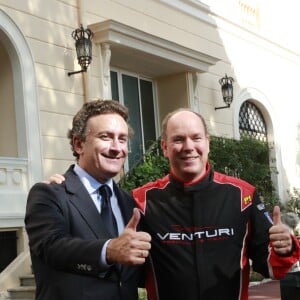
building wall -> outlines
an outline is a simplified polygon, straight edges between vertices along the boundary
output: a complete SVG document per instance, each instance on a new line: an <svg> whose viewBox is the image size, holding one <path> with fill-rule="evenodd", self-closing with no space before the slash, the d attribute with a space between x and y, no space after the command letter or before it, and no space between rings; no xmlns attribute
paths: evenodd
<svg viewBox="0 0 300 300"><path fill-rule="evenodd" d="M31 177L37 180L41 180L54 173L62 173L73 160L66 134L67 130L70 126L73 115L87 98L101 97L99 63L96 48L92 63L87 74L67 77L67 72L78 69L74 45L71 33L81 22L85 26L112 19L143 31L147 33L214 57L220 60L207 71L200 73L197 88L197 108L205 117L211 134L238 138L238 110L247 95L259 103L266 111L276 148L280 178L280 187L281 195L291 187L300 187L300 164L299 135L300 125L298 93L298 82L300 68L299 59L300 48L293 42L288 43L287 39L292 23L287 20L286 31L282 32L281 38L276 34L280 26L272 28L271 24L277 24L276 20L280 17L280 23L284 24L284 15L294 11L292 7L285 5L281 14L270 9L271 3L262 5L262 1L246 1L230 0L220 5L220 1L138 0L66 0L56 1L32 0L24 1L0 0L0 9L11 18L23 36L30 50L35 71L36 93L38 108L39 145L34 145L41 148L41 175ZM230 109L215 111L214 107L223 105L218 80L226 73L234 78L234 100ZM245 3L257 9L248 14L241 14ZM161 120L166 110L166 103L161 103ZM291 35L291 39L295 41L295 36ZM157 82L163 82L161 77Z"/></svg>
<svg viewBox="0 0 300 300"><path fill-rule="evenodd" d="M300 189L300 107L298 83L300 70L300 45L298 37L299 20L297 14L300 5L294 0L277 1L247 0L86 0L0 0L0 57L6 62L2 64L0 86L5 83L5 89L1 88L0 137L8 142L0 147L0 230L15 230L21 238L18 247L19 258L29 268L26 237L23 226L24 215L28 190L36 182L44 179L55 173L63 173L74 160L66 134L71 125L73 116L87 99L109 96L103 84L103 61L101 44L93 43L93 59L87 73L68 76L67 73L80 68L77 62L72 31L82 23L84 27L94 26L104 21L112 20L130 27L131 33L136 29L155 42L162 43L160 50L174 47L172 55L182 57L176 51L186 52L181 60L173 64L165 59L153 79L157 86L156 94L158 98L156 105L158 115L156 119L161 121L167 112L181 106L190 106L204 116L212 135L239 138L239 110L244 101L252 100L263 113L268 129L268 140L273 143L278 175L274 178L281 201L286 199L286 191L295 187ZM215 110L215 107L224 106L218 80L226 74L234 78L234 99L230 109ZM200 54L196 63L203 66L184 72L180 71L159 76L160 71L180 69L182 63L195 53ZM18 283L18 275L8 272L0 275L0 291ZM149 43L144 46L150 49L153 44ZM13 278L9 285L5 278ZM25 268L20 266L18 274ZM122 68L117 65L110 65L115 68Z"/></svg>
<svg viewBox="0 0 300 300"><path fill-rule="evenodd" d="M278 164L279 178L279 183L282 192L281 196L285 196L285 191L292 187L299 187L300 180L299 167L297 160L299 145L297 125L299 127L299 101L292 100L297 96L297 89L299 70L299 45L292 36L296 29L291 23L296 21L295 11L299 5L294 1L289 1L283 6L277 3L273 6L262 1L230 1L234 3L248 2L256 4L257 12L257 20L249 26L241 22L240 15L231 15L232 22L225 22L218 14L217 5L214 6L216 12L214 16L223 45L227 55L227 61L223 60L231 69L231 73L235 80L235 103L233 109L237 105L245 90L252 90L252 98L262 105L266 111L264 115L267 120L270 116L269 127L273 133L272 140L275 144ZM235 121L232 125L237 128L237 118L233 115Z"/></svg>
<svg viewBox="0 0 300 300"><path fill-rule="evenodd" d="M191 107L188 101L189 97L187 81L187 75L182 73L177 75L166 76L157 79L157 90L158 98L165 100L161 101L159 109L160 113L160 125L162 122L164 117L170 110L174 110L181 106L182 107Z"/></svg>

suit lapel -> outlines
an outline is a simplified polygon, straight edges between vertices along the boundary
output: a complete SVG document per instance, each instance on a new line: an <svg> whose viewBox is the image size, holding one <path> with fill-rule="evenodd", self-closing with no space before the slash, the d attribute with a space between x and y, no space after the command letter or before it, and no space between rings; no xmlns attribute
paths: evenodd
<svg viewBox="0 0 300 300"><path fill-rule="evenodd" d="M75 208L80 214L85 221L87 225L93 232L97 238L110 238L106 230L100 215L94 203L89 194L77 175L75 173L73 169L69 169L65 175L66 180L65 185L66 183L66 188L70 194L70 201Z"/></svg>
<svg viewBox="0 0 300 300"><path fill-rule="evenodd" d="M72 204L78 211L89 227L93 232L97 238L110 238L105 226L97 209L94 203L89 194L77 175L73 170L73 166L71 166L68 171L64 175L66 179L65 184L66 184L66 188L70 195L70 201ZM114 181L114 191L118 201L124 222L125 227L132 216L132 212L134 205L134 203L128 195L124 191L120 190L116 183Z"/></svg>

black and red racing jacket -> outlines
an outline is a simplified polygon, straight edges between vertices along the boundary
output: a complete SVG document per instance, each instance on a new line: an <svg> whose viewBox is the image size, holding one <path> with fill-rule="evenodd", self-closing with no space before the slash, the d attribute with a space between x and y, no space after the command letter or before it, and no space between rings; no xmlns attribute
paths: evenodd
<svg viewBox="0 0 300 300"><path fill-rule="evenodd" d="M163 178L133 190L133 195L143 214L141 223L145 230L152 235L152 246L149 257L146 284L149 300L156 300L239 300L248 300L249 268L249 259L252 260L253 269L266 277L281 278L299 258L299 245L291 257L281 257L276 255L269 243L268 230L272 225L272 221L253 186L242 180L211 171L209 167L206 176L198 183L187 185L175 179L172 175L168 175Z"/></svg>

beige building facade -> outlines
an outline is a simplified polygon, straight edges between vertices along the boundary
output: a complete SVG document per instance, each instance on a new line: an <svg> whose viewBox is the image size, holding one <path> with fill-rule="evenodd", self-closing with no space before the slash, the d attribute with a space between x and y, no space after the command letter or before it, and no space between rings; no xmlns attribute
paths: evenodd
<svg viewBox="0 0 300 300"><path fill-rule="evenodd" d="M281 201L286 201L288 190L300 187L300 102L298 98L300 74L300 45L297 34L299 5L297 0L275 1L249 0L26 0L0 0L0 108L0 231L5 239L8 233L12 241L11 247L0 251L12 251L12 263L7 266L3 263L0 275L0 291L14 284L19 273L30 268L24 224L24 215L28 190L35 182L40 181L55 173L63 173L74 161L66 134L75 113L85 101L96 98L108 99L115 98L130 108L132 122L138 138L130 143L131 155L125 167L127 171L138 156L144 152L149 141L158 138L160 134L160 123L165 114L178 107L190 107L204 116L211 135L240 139L240 116L243 105L248 102L256 108L265 125L267 139L273 146L274 164L278 172L273 178ZM71 32L81 24L93 32L93 58L87 72L68 76L68 72L80 69ZM230 108L215 110L215 107L224 106L219 81L226 74L234 78L234 97Z"/></svg>

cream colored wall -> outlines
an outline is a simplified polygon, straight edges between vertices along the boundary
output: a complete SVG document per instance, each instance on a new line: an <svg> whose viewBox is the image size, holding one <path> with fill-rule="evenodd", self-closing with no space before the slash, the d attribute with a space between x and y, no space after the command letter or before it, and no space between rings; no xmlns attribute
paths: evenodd
<svg viewBox="0 0 300 300"><path fill-rule="evenodd" d="M37 85L37 91L39 102L41 130L41 146L43 150L43 154L44 176L46 177L55 172L62 172L73 160L66 136L67 130L70 126L73 114L79 109L83 102L83 93L81 76L68 77L67 72L79 67L74 59L75 55L74 42L71 36L71 32L78 26L77 17L77 1L42 1L38 0L30 1L6 1L0 0L0 9L4 10L14 21L22 32L31 50L33 59L35 64Z"/></svg>
<svg viewBox="0 0 300 300"><path fill-rule="evenodd" d="M187 79L187 75L183 73L184 74L178 74L159 78L156 80L157 86L157 95L160 100L159 103L160 120L160 125L166 114L180 107L189 107L188 98Z"/></svg>
<svg viewBox="0 0 300 300"><path fill-rule="evenodd" d="M129 0L127 1L118 0L114 1L89 1L86 5L86 17L89 23L95 23L105 19L113 18L132 27L136 27L144 31L187 47L221 59L221 61L212 72L201 74L200 89L201 103L200 108L201 112L211 125L213 133L217 133L228 136L233 136L232 115L226 111L224 119L224 112L217 115L214 110L215 106L223 105L218 81L220 77L224 75L224 68L228 68L227 64L228 60L226 51L224 51L222 40L216 27L216 22L212 17L208 17L209 22L199 22L199 19L174 9L159 1L141 1ZM163 107L161 113L161 119L166 111L170 110ZM220 99L220 102L216 102L216 98ZM217 120L221 116L222 120ZM164 106L165 104L159 104Z"/></svg>
<svg viewBox="0 0 300 300"><path fill-rule="evenodd" d="M204 23L200 23L194 18L171 8L159 1L149 0L116 0L112 1L106 0L100 1L88 1L86 4L86 18L88 23L95 23L105 19L114 19L120 22L139 29L164 39L169 40L195 50L201 51L212 56L219 57L223 55L222 44L215 29L211 25Z"/></svg>
<svg viewBox="0 0 300 300"><path fill-rule="evenodd" d="M300 50L298 35L298 1L290 0L276 2L272 1L257 1L262 10L258 24L249 26L242 22L237 9L239 3L248 2L244 0L205 0L201 1L159 0L34 0L20 1L16 0L0 0L0 7L14 22L26 40L34 63L40 127L40 143L30 147L42 148L43 178L55 173L62 173L74 161L66 134L73 116L85 101L85 97L94 98L99 97L102 93L99 82L99 69L98 52L95 46L93 60L86 75L79 74L68 77L66 72L80 69L76 60L74 42L70 34L82 22L84 26L111 19L139 29L156 36L214 57L221 60L206 73L200 73L197 95L199 102L197 107L206 120L211 134L237 138L238 116L239 107L247 95L265 107L268 112L268 121L272 129L277 158L280 185L282 193L290 187L300 187L300 109L299 92ZM160 119L172 109L193 103L194 99L187 99L194 93L189 74L179 74L157 79ZM234 101L231 108L215 111L214 107L223 106L218 80L226 73L234 78ZM8 170L12 166L21 173L13 173L9 178L25 178L27 173L27 157L20 161L0 161ZM11 185L6 185L5 198L1 197L2 204L11 213L12 196L16 189L14 181L10 180ZM21 222L9 223L6 218L0 218L0 228L19 228ZM19 187L24 197L24 192L33 182L24 180L24 186ZM12 143L9 149L11 156L16 156L16 145ZM11 97L13 93L8 85L7 99ZM14 129L11 118L4 122ZM29 172L41 173L31 166ZM10 74L9 64L3 65ZM14 91L25 82L19 82ZM203 2L211 6L203 8ZM0 135L2 141L8 137ZM39 174L31 178L40 178ZM27 119L26 127L30 123ZM17 126L19 121L16 117ZM24 217L19 215L20 220Z"/></svg>
<svg viewBox="0 0 300 300"><path fill-rule="evenodd" d="M219 58L219 62L206 73L200 74L199 109L207 121L211 134L235 137L235 128L238 124L234 122L235 101L230 109L215 111L214 107L223 105L218 81L225 73L235 78L234 91L236 100L244 89L251 88L256 89L264 95L274 112L272 121L275 139L282 157L282 172L285 188L289 185L300 186L299 155L299 108L298 93L299 55L265 39L261 34L271 33L270 15L268 15L268 24L259 23L261 32L255 26L243 31L241 23L236 23L234 17L229 20L219 17L220 9L213 0L200 1L212 6L206 11L202 10L193 16L171 7L178 4L182 9L189 2L176 0L171 1L137 0L44 1L40 0L22 1L0 0L0 8L10 15L24 35L31 49L36 68L37 88L40 108L41 144L43 152L44 176L63 171L73 160L66 135L67 129L70 125L73 114L78 110L84 100L83 80L81 74L68 77L66 73L79 67L75 59L74 42L70 34L78 25L78 3L82 10L81 17L84 25L96 23L108 19L113 19L117 21L206 54ZM96 48L92 64L86 77L89 98L99 97L101 93L99 86L99 67ZM160 103L161 116L167 109L164 103ZM282 17L291 11L292 7L286 7ZM193 1L192 7L199 9L198 4ZM238 0L229 2L237 4ZM224 9L230 10L228 4ZM279 14L273 14L277 19ZM268 11L264 5L264 12Z"/></svg>
<svg viewBox="0 0 300 300"><path fill-rule="evenodd" d="M106 19L115 19L130 26L138 28L146 32L165 39L218 58L222 60L216 67L212 73L201 74L200 87L200 96L201 102L200 107L200 111L211 126L212 132L228 136L233 136L232 115L227 112L216 115L214 109L215 106L223 105L218 81L220 77L224 75L224 67L228 69L227 62L228 60L226 52L223 48L223 43L221 39L214 20L212 17L208 17L209 22L199 22L199 19L174 9L159 1L153 1L118 0L114 1L90 1L85 4L87 23L96 23ZM173 106L165 109L166 103L160 103L160 118L163 118L165 111L169 111ZM181 106L191 101L186 98L186 103L181 103L181 100L175 100L176 95L171 103L177 103ZM216 99L221 100L216 103ZM217 120L221 116L222 120Z"/></svg>
<svg viewBox="0 0 300 300"><path fill-rule="evenodd" d="M136 27L150 33L211 55L221 56L222 50L220 42L216 43L205 38L205 33L217 39L215 29L206 24L200 24L192 18L171 9L158 1L75 1L65 1L47 2L35 0L29 1L15 2L0 0L0 8L7 12L16 23L26 38L31 50L36 69L37 87L38 98L40 107L41 145L43 152L43 158L44 176L47 177L54 173L62 173L70 163L74 162L66 135L66 131L70 126L72 117L82 104L84 100L82 75L75 75L71 77L66 76L67 71L79 68L75 59L74 44L71 33L78 25L78 11L76 7L78 3L83 10L81 16L84 24L88 24L100 22L106 19L115 19L130 26ZM97 55L95 56L87 76L88 94L90 98L95 98L101 95L99 88ZM172 104L184 102L173 99ZM179 17L183 25L178 26ZM161 119L163 116L164 110L161 111Z"/></svg>
<svg viewBox="0 0 300 300"><path fill-rule="evenodd" d="M273 3L261 3L261 31L268 37L281 45L282 51L278 51L277 55L278 59L274 60L272 66L270 66L271 74L268 78L273 89L274 100L276 96L276 112L279 118L278 122L280 130L280 135L279 137L282 155L282 163L286 179L286 183L293 187L300 187L300 139L299 141L300 116L299 112L300 108L299 93L298 89L299 83L300 41L298 37L299 33L299 19L298 14L300 7L300 1L288 0L284 2L284 7L279 2Z"/></svg>
<svg viewBox="0 0 300 300"><path fill-rule="evenodd" d="M233 75L236 79L235 90L235 95L238 97L242 90L249 87L253 87L265 96L268 102L263 105L269 103L274 112L272 121L274 128L274 137L276 145L281 148L282 162L282 167L279 171L283 176L285 186L299 184L299 175L297 176L295 167L296 165L296 151L297 146L296 141L297 134L296 130L299 119L299 102L294 100L297 94L296 86L298 85L299 63L299 58L289 53L283 49L278 48L268 42L262 45L260 39L255 39L255 45L245 42L240 42L236 36L236 31L233 35L222 31L224 42L230 60L229 63L235 66ZM239 47L234 46L239 42ZM261 98L256 100L261 101ZM283 74L289 74L288 76Z"/></svg>
<svg viewBox="0 0 300 300"><path fill-rule="evenodd" d="M299 159L299 138L298 128L300 121L300 101L297 100L299 80L300 64L300 56L295 43L286 43L287 39L289 27L285 27L284 22L280 22L285 31L280 30L279 34L276 39L276 42L286 42L281 45L277 44L271 40L264 39L262 34L270 34L271 26L267 27L261 20L259 27L252 31L245 31L216 15L214 18L219 27L218 31L226 52L227 59L210 69L212 73L218 72L221 64L224 71L232 75L235 79L235 96L236 102L245 89L250 88L254 89L264 97L254 98L268 108L272 117L273 135L276 148L278 165L277 166L280 176L279 184L283 187L281 196L285 197L286 190L293 187L300 187ZM284 20L283 16L292 11L294 7L284 6L280 5L280 14L278 10L273 16L271 20L271 16L274 9L270 3L268 8L265 2L264 12L268 11L269 17L268 16L269 23L275 25L273 31L278 29L278 22L279 16ZM216 113L216 122L221 126L216 126L216 132L222 132L222 119L217 114L226 120L234 121L233 115L228 116L228 112L222 111ZM285 47L293 44L293 51ZM234 126L238 126L237 116ZM293 25L292 31L298 26ZM268 36L274 36L274 31L273 34ZM232 109L230 113L234 113Z"/></svg>

